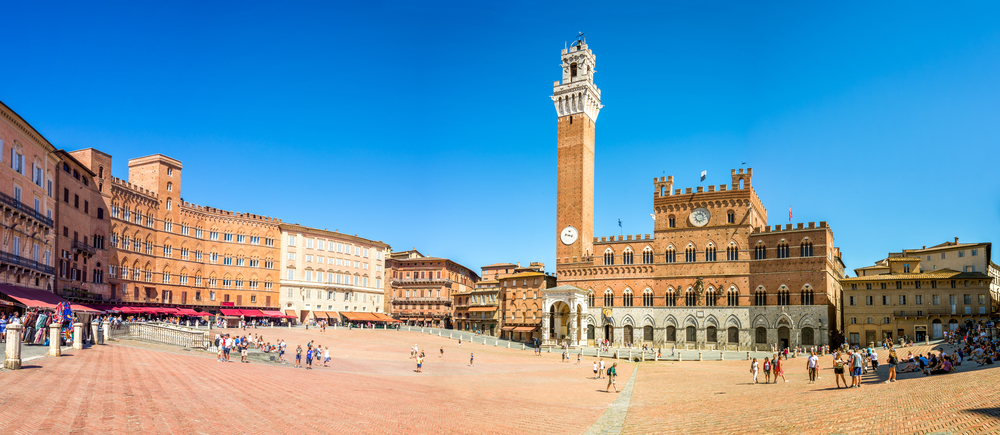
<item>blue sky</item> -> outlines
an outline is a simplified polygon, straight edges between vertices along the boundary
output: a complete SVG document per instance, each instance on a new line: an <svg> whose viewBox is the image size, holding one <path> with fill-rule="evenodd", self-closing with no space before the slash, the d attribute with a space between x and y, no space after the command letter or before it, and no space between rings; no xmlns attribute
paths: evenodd
<svg viewBox="0 0 1000 435"><path fill-rule="evenodd" d="M71 3L17 2L5 5L5 65L0 97L58 147L69 149L94 147L114 155L114 175L125 177L128 159L160 152L184 162L183 199L203 205L280 217L287 222L334 229L453 259L473 268L500 261L545 261L553 270L557 230L555 226L556 115L549 96L559 75L559 51L582 30L597 57L596 78L605 106L598 121L595 234L617 235L619 217L626 233L651 233L652 177L674 174L677 187L697 187L699 171L708 170L707 184L729 183L729 170L747 162L772 224L786 223L790 205L796 222L829 221L849 269L867 265L893 251L951 240L1000 242L1000 121L1000 2L875 2L767 2L657 2L620 7L608 2L395 2L257 3L169 2Z"/></svg>

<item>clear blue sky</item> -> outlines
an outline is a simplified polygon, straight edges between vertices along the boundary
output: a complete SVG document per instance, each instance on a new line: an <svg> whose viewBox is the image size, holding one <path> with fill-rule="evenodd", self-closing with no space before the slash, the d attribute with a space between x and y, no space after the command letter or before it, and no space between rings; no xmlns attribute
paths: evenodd
<svg viewBox="0 0 1000 435"><path fill-rule="evenodd" d="M595 234L616 235L621 217L625 233L651 233L652 177L673 173L677 187L697 186L699 171L708 170L707 184L727 183L729 171L746 161L772 224L786 223L790 205L796 222L829 221L849 269L866 265L904 247L938 244L957 236L964 241L1000 241L1000 2L904 2L765 2L655 2L647 6L613 7L611 2L324 2L320 4L176 2L151 7L150 2L84 3L12 2L4 6L4 65L0 99L22 115L59 148L94 147L114 155L114 175L125 177L129 158L161 152L184 162L183 198L194 203L275 216L290 222L333 229L456 260L472 268L500 261L544 261L554 270L555 240L556 115L549 96L560 75L559 52L581 30L598 57L596 78L606 105L598 121Z"/></svg>

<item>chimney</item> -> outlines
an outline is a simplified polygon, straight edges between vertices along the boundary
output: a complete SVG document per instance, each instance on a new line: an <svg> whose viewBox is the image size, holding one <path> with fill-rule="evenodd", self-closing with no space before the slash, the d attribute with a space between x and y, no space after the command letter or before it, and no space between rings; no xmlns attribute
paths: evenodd
<svg viewBox="0 0 1000 435"><path fill-rule="evenodd" d="M516 264L519 269L520 266L520 262L517 262ZM957 242L957 237L956 240Z"/></svg>
<svg viewBox="0 0 1000 435"><path fill-rule="evenodd" d="M926 245L923 245L922 249L926 249Z"/></svg>
<svg viewBox="0 0 1000 435"><path fill-rule="evenodd" d="M954 243L957 245L959 242L959 238L957 237L954 238Z"/></svg>

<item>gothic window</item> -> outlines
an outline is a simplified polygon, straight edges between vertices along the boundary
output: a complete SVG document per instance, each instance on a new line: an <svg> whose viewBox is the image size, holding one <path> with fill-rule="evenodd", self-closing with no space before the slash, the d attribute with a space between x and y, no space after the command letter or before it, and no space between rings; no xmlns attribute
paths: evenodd
<svg viewBox="0 0 1000 435"><path fill-rule="evenodd" d="M788 289L783 287L779 290L778 295L778 305L789 305L790 298L789 295Z"/></svg>
<svg viewBox="0 0 1000 435"><path fill-rule="evenodd" d="M609 307L613 307L613 293L611 289L607 289L604 294L604 306Z"/></svg>
<svg viewBox="0 0 1000 435"><path fill-rule="evenodd" d="M716 261L716 249L714 245L710 244L709 245L706 249L706 261Z"/></svg>
<svg viewBox="0 0 1000 435"><path fill-rule="evenodd" d="M572 63L570 66L570 74L571 78L577 76L577 73L578 67L576 63Z"/></svg>
<svg viewBox="0 0 1000 435"><path fill-rule="evenodd" d="M697 304L696 295L692 288L688 288L685 294L685 304L688 306L696 306Z"/></svg>
<svg viewBox="0 0 1000 435"><path fill-rule="evenodd" d="M685 255L685 261L688 262L695 262L696 260L696 251L694 247L690 245L686 248Z"/></svg>
<svg viewBox="0 0 1000 435"><path fill-rule="evenodd" d="M667 250L665 254L665 262L668 263L674 263L676 260L676 254L674 249L671 245Z"/></svg>
<svg viewBox="0 0 1000 435"><path fill-rule="evenodd" d="M739 252L738 248L735 244L731 242L727 249L727 261L735 261L739 259Z"/></svg>
<svg viewBox="0 0 1000 435"><path fill-rule="evenodd" d="M623 294L623 304L621 304L625 307L632 307L633 305L633 293L631 289L626 289Z"/></svg>
<svg viewBox="0 0 1000 435"><path fill-rule="evenodd" d="M808 257L813 256L813 243L807 240L800 245L800 257Z"/></svg>
<svg viewBox="0 0 1000 435"><path fill-rule="evenodd" d="M717 332L717 328L713 326L710 326L706 328L706 341L709 342L716 342L718 341Z"/></svg>
<svg viewBox="0 0 1000 435"><path fill-rule="evenodd" d="M676 306L676 295L674 289L673 290L672 288L667 290L666 295L666 306Z"/></svg>
<svg viewBox="0 0 1000 435"><path fill-rule="evenodd" d="M669 228L675 228L676 226L676 220L674 215L670 215L668 218L668 224Z"/></svg>
<svg viewBox="0 0 1000 435"><path fill-rule="evenodd" d="M653 306L653 294L652 290L648 288L644 290L643 295L643 306L645 307L649 307Z"/></svg>
<svg viewBox="0 0 1000 435"><path fill-rule="evenodd" d="M709 288L706 292L706 306L716 306L716 293L714 289L715 288ZM713 341L715 340L711 340L709 341Z"/></svg>
<svg viewBox="0 0 1000 435"><path fill-rule="evenodd" d="M732 211L728 211L727 216L727 223L731 224L735 224L735 213Z"/></svg>
<svg viewBox="0 0 1000 435"><path fill-rule="evenodd" d="M653 262L653 252L651 248L650 247L646 247L643 251L643 256L642 263L645 264L652 264Z"/></svg>
<svg viewBox="0 0 1000 435"><path fill-rule="evenodd" d="M777 248L777 258L788 258L789 256L789 251L788 244L785 242L780 242Z"/></svg>
<svg viewBox="0 0 1000 435"><path fill-rule="evenodd" d="M762 289L757 289L754 293L754 305L759 306L763 306L767 305L766 292Z"/></svg>
<svg viewBox="0 0 1000 435"><path fill-rule="evenodd" d="M631 249L627 249L623 254L623 263L621 263L625 265L629 265L633 264L633 252Z"/></svg>
<svg viewBox="0 0 1000 435"><path fill-rule="evenodd" d="M676 340L676 328L672 325L666 327L666 341L671 342L677 341Z"/></svg>
<svg viewBox="0 0 1000 435"><path fill-rule="evenodd" d="M801 300L801 305L814 305L814 292L809 286L803 289Z"/></svg>
<svg viewBox="0 0 1000 435"><path fill-rule="evenodd" d="M610 248L605 251L604 256L604 265L614 265L614 253Z"/></svg>
<svg viewBox="0 0 1000 435"><path fill-rule="evenodd" d="M730 288L727 294L727 306L739 306L739 295L738 291L734 288Z"/></svg>
<svg viewBox="0 0 1000 435"><path fill-rule="evenodd" d="M766 259L766 246L763 244L759 244L755 246L755 259L757 260L761 260Z"/></svg>
<svg viewBox="0 0 1000 435"><path fill-rule="evenodd" d="M595 296L592 290L590 292L588 295L588 304L590 307L594 307L595 305Z"/></svg>

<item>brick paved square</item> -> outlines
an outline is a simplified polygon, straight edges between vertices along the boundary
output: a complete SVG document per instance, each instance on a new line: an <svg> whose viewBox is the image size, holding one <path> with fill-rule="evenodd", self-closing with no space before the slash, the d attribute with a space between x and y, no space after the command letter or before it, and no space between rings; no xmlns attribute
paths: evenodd
<svg viewBox="0 0 1000 435"><path fill-rule="evenodd" d="M886 372L866 377L860 390L836 390L831 369L823 368L819 383L808 386L804 358L788 360L788 383L751 385L746 361L619 363L619 388L625 387L633 373L636 377L629 390L620 394L603 392L606 381L592 379L591 356L581 365L560 362L559 353L543 353L466 343L416 332L356 330L257 329L269 342L284 338L291 346L311 340L331 349L332 367L307 370L267 363L220 363L209 353L127 341L75 351L62 358L43 358L30 361L26 370L0 372L0 429L5 433L205 433L557 433L807 433L997 433L1000 429L1000 394L996 390L1000 371L963 366L957 374L937 376L902 374L896 384L880 384ZM415 344L428 352L423 373L417 374L408 349ZM470 351L476 354L476 367L467 365Z"/></svg>

